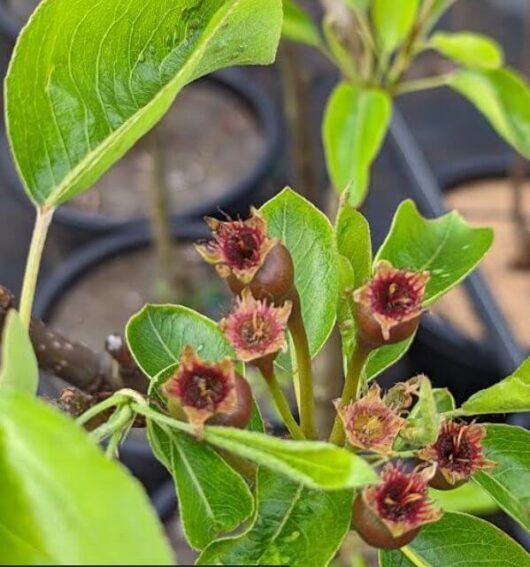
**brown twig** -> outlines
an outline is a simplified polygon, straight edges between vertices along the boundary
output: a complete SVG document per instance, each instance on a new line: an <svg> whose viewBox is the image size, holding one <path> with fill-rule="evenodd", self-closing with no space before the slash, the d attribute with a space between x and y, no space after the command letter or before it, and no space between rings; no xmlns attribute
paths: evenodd
<svg viewBox="0 0 530 567"><path fill-rule="evenodd" d="M40 320L32 319L29 332L39 366L41 370L54 375L81 390L88 393L95 393L103 391L113 391L123 387L130 387L144 392L147 384L146 379L136 365L134 371L132 367L133 362L132 356L123 369L118 360L113 364L111 358L105 353L96 353L83 344L75 342L52 330ZM8 311L17 307L16 297L5 287L0 286L0 335L3 328Z"/></svg>

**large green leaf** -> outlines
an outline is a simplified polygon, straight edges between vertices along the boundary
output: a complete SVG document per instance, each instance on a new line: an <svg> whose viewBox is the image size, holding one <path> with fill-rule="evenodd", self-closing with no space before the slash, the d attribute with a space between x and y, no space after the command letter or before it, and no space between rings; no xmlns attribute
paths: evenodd
<svg viewBox="0 0 530 567"><path fill-rule="evenodd" d="M521 428L507 425L487 425L487 435L483 442L484 447L487 458L497 463L496 467L484 470L474 475L474 480L491 495L494 500L509 514L530 532L530 432Z"/></svg>
<svg viewBox="0 0 530 567"><path fill-rule="evenodd" d="M389 233L377 255L376 261L385 259L392 263L395 267L419 272L425 270L429 271L431 276L427 288L424 304L428 306L464 279L479 263L492 244L494 232L488 228L471 228L456 211L433 220L428 220L420 215L413 201L407 200L401 204L396 213Z"/></svg>
<svg viewBox="0 0 530 567"><path fill-rule="evenodd" d="M334 243L333 228L325 215L305 199L287 187L262 207L262 211L268 223L269 236L281 239L289 250L292 256L295 268L295 283L301 299L302 314L308 337L310 351L313 356L318 352L328 338L336 319L336 307L338 295L338 257ZM282 362L287 365L285 355Z"/></svg>
<svg viewBox="0 0 530 567"><path fill-rule="evenodd" d="M419 0L373 0L372 13L374 27L376 31L379 45L383 52L390 53L400 46L411 30L414 24L418 10Z"/></svg>
<svg viewBox="0 0 530 567"><path fill-rule="evenodd" d="M498 133L520 153L530 159L530 90L525 80L515 72L507 69L498 69L489 71L471 70L465 70L459 71L452 76L448 83L451 87L464 96L481 111Z"/></svg>
<svg viewBox="0 0 530 567"><path fill-rule="evenodd" d="M348 200L352 206L357 207L364 201L369 185L371 166L380 149L388 128L391 115L392 105L390 97L383 91L373 88L363 88L346 83L341 83L336 87L328 101L323 122L323 138L328 170L334 187L340 192L348 191Z"/></svg>
<svg viewBox="0 0 530 567"><path fill-rule="evenodd" d="M0 564L87 564L91 565L136 564L173 564L172 553L164 539L162 530L140 485L118 464L106 458L97 446L79 427L55 410L36 400L14 391L2 391L0 395L0 531Z"/></svg>
<svg viewBox="0 0 530 567"><path fill-rule="evenodd" d="M187 434L161 427L150 420L148 424L150 443L157 457L167 468L175 480L177 489L180 514L185 534L191 546L201 550L214 540L220 533L233 530L249 517L253 510L253 499L246 483L215 451L203 443L197 441Z"/></svg>
<svg viewBox="0 0 530 567"><path fill-rule="evenodd" d="M530 411L530 357L510 376L498 383L484 390L479 391L469 398L462 406L462 411L467 415L498 413L523 412Z"/></svg>
<svg viewBox="0 0 530 567"><path fill-rule="evenodd" d="M328 564L340 546L349 529L352 504L352 491L326 492L311 490L263 468L259 473L257 488L257 508L253 524L242 535L217 541L208 547L199 558L198 565L218 564L231 565L261 565L284 564L293 567L321 567Z"/></svg>
<svg viewBox="0 0 530 567"><path fill-rule="evenodd" d="M272 63L281 32L282 12L281 0L121 0L102 2L98 0L43 0L20 36L7 77L6 88L7 127L14 157L30 198L39 206L56 206L88 188L144 134L161 119L181 89L196 78L226 66L254 63Z"/></svg>
<svg viewBox="0 0 530 567"><path fill-rule="evenodd" d="M490 567L521 567L530 565L530 557L522 547L500 530L488 522L465 514L455 513L445 513L440 521L424 526L418 537L409 545L397 551L384 551L380 553L380 567L480 567L486 565Z"/></svg>
<svg viewBox="0 0 530 567"><path fill-rule="evenodd" d="M303 9L298 6L294 0L283 0L283 6L284 14L282 36L287 39L313 46L319 46L321 42L319 30L309 15Z"/></svg>
<svg viewBox="0 0 530 567"><path fill-rule="evenodd" d="M35 394L37 390L39 375L38 374L38 363L28 334L23 324L17 311L11 310L7 316L2 339L2 350L0 374L0 390L10 388L30 394Z"/></svg>
<svg viewBox="0 0 530 567"><path fill-rule="evenodd" d="M371 466L363 459L347 450L328 443L313 441L290 441L255 432L226 427L206 427L204 437L207 442L232 453L285 475L309 487L333 490L361 486L375 482L378 478Z"/></svg>
<svg viewBox="0 0 530 567"><path fill-rule="evenodd" d="M132 317L128 323L126 332L129 345L137 363L147 375L153 379L162 371L179 361L181 352L184 346L189 345L195 348L205 360L217 361L227 356L233 356L233 350L216 323L192 310L183 306L161 305L147 305L137 314Z"/></svg>
<svg viewBox="0 0 530 567"><path fill-rule="evenodd" d="M429 496L435 501L438 506L447 511L452 512L463 512L482 516L495 513L499 511L499 507L489 494L478 485L471 482L469 482L455 489L442 491L431 489L429 491Z"/></svg>
<svg viewBox="0 0 530 567"><path fill-rule="evenodd" d="M501 47L494 41L488 37L478 34L466 32L453 33L437 32L432 37L429 43L431 47L450 59L467 67L483 69L495 69L500 67L503 63L503 52Z"/></svg>

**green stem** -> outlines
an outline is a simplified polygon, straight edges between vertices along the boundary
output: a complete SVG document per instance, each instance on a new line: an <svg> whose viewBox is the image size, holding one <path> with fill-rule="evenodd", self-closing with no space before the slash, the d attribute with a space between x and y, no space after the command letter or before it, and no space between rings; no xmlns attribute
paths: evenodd
<svg viewBox="0 0 530 567"><path fill-rule="evenodd" d="M341 399L342 404L347 404L352 400L357 399L361 384L361 380L362 372L367 360L370 351L362 347L357 344L348 365L348 369L342 394ZM329 442L333 443L340 446L344 444L345 438L344 428L340 418L337 414L330 437Z"/></svg>
<svg viewBox="0 0 530 567"><path fill-rule="evenodd" d="M23 283L20 302L20 317L26 329L29 329L38 276L44 248L48 231L55 208L39 208L37 211L34 229L30 246Z"/></svg>
<svg viewBox="0 0 530 567"><path fill-rule="evenodd" d="M283 422L289 431L293 439L300 440L304 440L305 438L304 434L292 414L288 401L283 392L277 380L273 366L273 362L269 360L258 366L266 382L272 398Z"/></svg>
<svg viewBox="0 0 530 567"><path fill-rule="evenodd" d="M114 395L99 403L89 409L76 419L76 421L79 425L83 425L90 421L90 420L109 408L121 405L124 402L128 400L128 398L124 396L120 395Z"/></svg>
<svg viewBox="0 0 530 567"><path fill-rule="evenodd" d="M307 439L316 439L315 416L315 404L313 386L313 378L311 362L311 358L307 336L302 317L300 300L297 292L293 301L293 307L291 316L289 322L289 328L294 345L296 356L297 369L299 385L299 404L301 429Z"/></svg>
<svg viewBox="0 0 530 567"><path fill-rule="evenodd" d="M460 409L456 409L447 412L443 412L441 415L445 418L447 418L451 419L457 417L465 416L466 414L465 410Z"/></svg>
<svg viewBox="0 0 530 567"><path fill-rule="evenodd" d="M110 439L105 452L106 456L110 459L113 459L119 456L118 451L119 446L122 439L122 432L118 431L113 434Z"/></svg>
<svg viewBox="0 0 530 567"><path fill-rule="evenodd" d="M417 80L405 82L397 86L395 93L396 95L400 95L408 93L442 87L447 85L452 74L444 74L444 75L429 77Z"/></svg>
<svg viewBox="0 0 530 567"><path fill-rule="evenodd" d="M93 431L91 435L96 439L100 441L117 434L122 434L124 430L130 423L134 415L130 406L123 406L114 413L108 421Z"/></svg>

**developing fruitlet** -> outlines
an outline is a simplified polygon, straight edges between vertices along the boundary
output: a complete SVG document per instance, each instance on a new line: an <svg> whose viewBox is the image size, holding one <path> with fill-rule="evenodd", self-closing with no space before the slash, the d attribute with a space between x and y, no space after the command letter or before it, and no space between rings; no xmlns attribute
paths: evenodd
<svg viewBox="0 0 530 567"><path fill-rule="evenodd" d="M162 387L162 391L168 399L168 405L175 417L182 418L182 411L200 436L203 430L205 422L211 418L217 418L217 423L241 428L245 427L250 419L252 408L252 397L250 388L244 378L236 373L232 361L227 358L218 363L211 363L200 359L192 348L188 346L183 349L178 370L173 377L166 381Z"/></svg>
<svg viewBox="0 0 530 567"><path fill-rule="evenodd" d="M483 426L478 424L452 421L443 421L438 438L433 444L423 449L417 453L418 458L422 460L435 463L437 467L435 476L430 480L430 486L439 490L449 490L457 488L467 482L472 474L485 468L495 467L496 463L486 459L483 452L482 441L486 435L486 430Z"/></svg>
<svg viewBox="0 0 530 567"><path fill-rule="evenodd" d="M245 288L240 296L236 298L235 307L229 316L220 322L220 326L236 353L237 358L244 362L251 362L258 366L265 358L274 360L280 351L286 349L286 329L292 306L291 302L287 301L281 307L277 307L265 300L258 300L254 298L249 288Z"/></svg>
<svg viewBox="0 0 530 567"><path fill-rule="evenodd" d="M291 256L287 249L279 240L268 238L266 221L257 209L252 208L249 220L223 221L207 217L206 221L213 233L213 239L205 244L196 245L196 249L207 262L215 265L220 276L226 280L232 292L236 295L240 295L244 288L248 287L256 299L267 299L279 305L294 295L294 268Z"/></svg>
<svg viewBox="0 0 530 567"><path fill-rule="evenodd" d="M362 287L354 291L354 299L356 306L355 317L358 325L359 340L366 348L373 349L386 344L392 344L400 342L412 336L418 327L421 314L423 310L422 305L429 276L429 272L408 272L394 268L388 261L381 261L377 264L375 276Z"/></svg>
<svg viewBox="0 0 530 567"><path fill-rule="evenodd" d="M352 526L369 545L379 549L397 549L410 543L417 535L424 524L437 521L441 516L443 512L434 508L427 495L427 486L433 472L431 468L406 472L401 466L390 463L384 468L381 474L381 484L366 487L356 497L353 507Z"/></svg>

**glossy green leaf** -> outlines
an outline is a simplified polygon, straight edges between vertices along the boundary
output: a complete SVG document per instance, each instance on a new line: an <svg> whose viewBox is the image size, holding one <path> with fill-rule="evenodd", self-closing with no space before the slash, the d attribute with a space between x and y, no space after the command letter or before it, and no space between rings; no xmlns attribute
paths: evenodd
<svg viewBox="0 0 530 567"><path fill-rule="evenodd" d="M207 360L217 361L227 356L233 356L233 350L215 322L186 307L167 305L146 305L140 312L132 317L127 326L127 339L133 355L140 368L151 378L155 378L158 374L171 365L179 362L181 352L185 345L189 345L195 348L202 357Z"/></svg>
<svg viewBox="0 0 530 567"><path fill-rule="evenodd" d="M525 157L530 158L530 90L526 81L515 72L507 69L499 69L490 71L468 70L459 71L452 76L448 84L465 97L485 116L499 135L503 138Z"/></svg>
<svg viewBox="0 0 530 567"><path fill-rule="evenodd" d="M530 357L510 376L498 383L484 390L479 391L469 398L462 406L463 412L468 415L498 413L523 412L530 411Z"/></svg>
<svg viewBox="0 0 530 567"><path fill-rule="evenodd" d="M2 391L0 395L0 527L0 564L134 565L173 564L172 553L164 538L162 529L139 483L132 478L121 465L106 458L95 443L75 424L57 411L41 402L15 391Z"/></svg>
<svg viewBox="0 0 530 567"><path fill-rule="evenodd" d="M366 379L370 380L376 377L399 360L405 355L413 341L415 334L412 337L402 342L391 345L384 346L372 352L369 358L365 369Z"/></svg>
<svg viewBox="0 0 530 567"><path fill-rule="evenodd" d="M283 8L284 14L282 34L284 38L297 42L313 46L319 46L321 42L321 38L318 28L315 24L310 16L293 0L283 0Z"/></svg>
<svg viewBox="0 0 530 567"><path fill-rule="evenodd" d="M63 203L89 187L143 135L161 119L181 89L196 78L226 66L256 63L272 63L281 32L282 9L281 0L120 0L111 2L59 0L46 0L41 3L19 38L6 81L7 128L15 160L29 196L37 206L53 206Z"/></svg>
<svg viewBox="0 0 530 567"><path fill-rule="evenodd" d="M429 45L443 55L455 62L471 68L488 69L496 69L502 66L504 58L502 48L494 41L488 37L478 34L466 32L453 33L437 32L431 38Z"/></svg>
<svg viewBox="0 0 530 567"><path fill-rule="evenodd" d="M496 467L477 472L473 478L502 508L530 532L530 432L519 427L504 425L488 424L487 429L487 435L483 442L486 457L497 463Z"/></svg>
<svg viewBox="0 0 530 567"><path fill-rule="evenodd" d="M0 374L0 389L14 389L32 395L36 393L39 379L38 369L38 365L34 350L27 332L21 321L18 311L11 309L7 316L2 338L2 350Z"/></svg>
<svg viewBox="0 0 530 567"><path fill-rule="evenodd" d="M360 457L346 450L324 442L308 441L289 441L254 432L226 427L210 426L205 429L205 441L255 463L269 468L309 487L329 490L333 490L363 486L377 480L377 476L372 468Z"/></svg>
<svg viewBox="0 0 530 567"><path fill-rule="evenodd" d="M391 115L392 105L390 97L383 90L363 88L342 82L334 90L327 104L323 124L323 138L328 170L334 187L340 192L348 191L348 201L354 207L358 207L364 200L369 186L370 168L380 149L388 128Z"/></svg>
<svg viewBox="0 0 530 567"><path fill-rule="evenodd" d="M441 491L432 489L429 490L429 497L436 502L438 506L449 512L462 512L482 516L495 513L499 511L499 507L495 501L481 487L474 483L469 482L457 488L452 490Z"/></svg>
<svg viewBox="0 0 530 567"><path fill-rule="evenodd" d="M175 480L178 497L180 515L187 540L194 549L202 549L210 543L222 532L228 532L236 528L253 513L253 498L245 481L211 448L188 435L168 428L163 428L149 420L148 425L150 443L157 457L167 468Z"/></svg>
<svg viewBox="0 0 530 567"><path fill-rule="evenodd" d="M420 215L413 201L407 200L401 204L396 213L389 233L377 255L376 261L385 259L392 263L395 267L419 272L425 270L429 271L431 276L427 288L424 304L428 306L463 280L479 263L492 244L494 232L488 228L471 228L456 211L433 220L428 220Z"/></svg>
<svg viewBox="0 0 530 567"><path fill-rule="evenodd" d="M372 265L372 248L370 230L369 224L363 215L347 204L339 211L336 221L335 235L338 251L343 256L351 263L355 276L354 289L360 287L371 277Z"/></svg>
<svg viewBox="0 0 530 567"><path fill-rule="evenodd" d="M267 220L269 236L281 239L291 253L295 268L295 283L301 299L302 314L308 337L311 354L316 355L327 339L334 325L336 318L336 307L338 295L338 257L334 243L333 228L325 215L305 199L287 187L262 207L261 211ZM285 354L281 359L287 365Z"/></svg>
<svg viewBox="0 0 530 567"><path fill-rule="evenodd" d="M265 469L260 469L258 477L257 492L257 509L253 523L246 532L238 536L217 541L208 547L199 558L198 565L220 564L227 565L289 565L293 567L321 567L328 564L336 553L349 529L353 495L351 491L325 492L308 489L283 477Z"/></svg>
<svg viewBox="0 0 530 567"><path fill-rule="evenodd" d="M485 565L489 567L525 567L530 565L530 555L518 544L498 528L483 520L466 514L456 513L445 513L441 520L435 523L424 526L418 537L408 546L396 551L384 551L380 553L380 567L477 567Z"/></svg>
<svg viewBox="0 0 530 567"><path fill-rule="evenodd" d="M411 30L414 24L418 10L419 0L373 0L372 11L372 17L379 44L383 52L390 53L400 46Z"/></svg>

